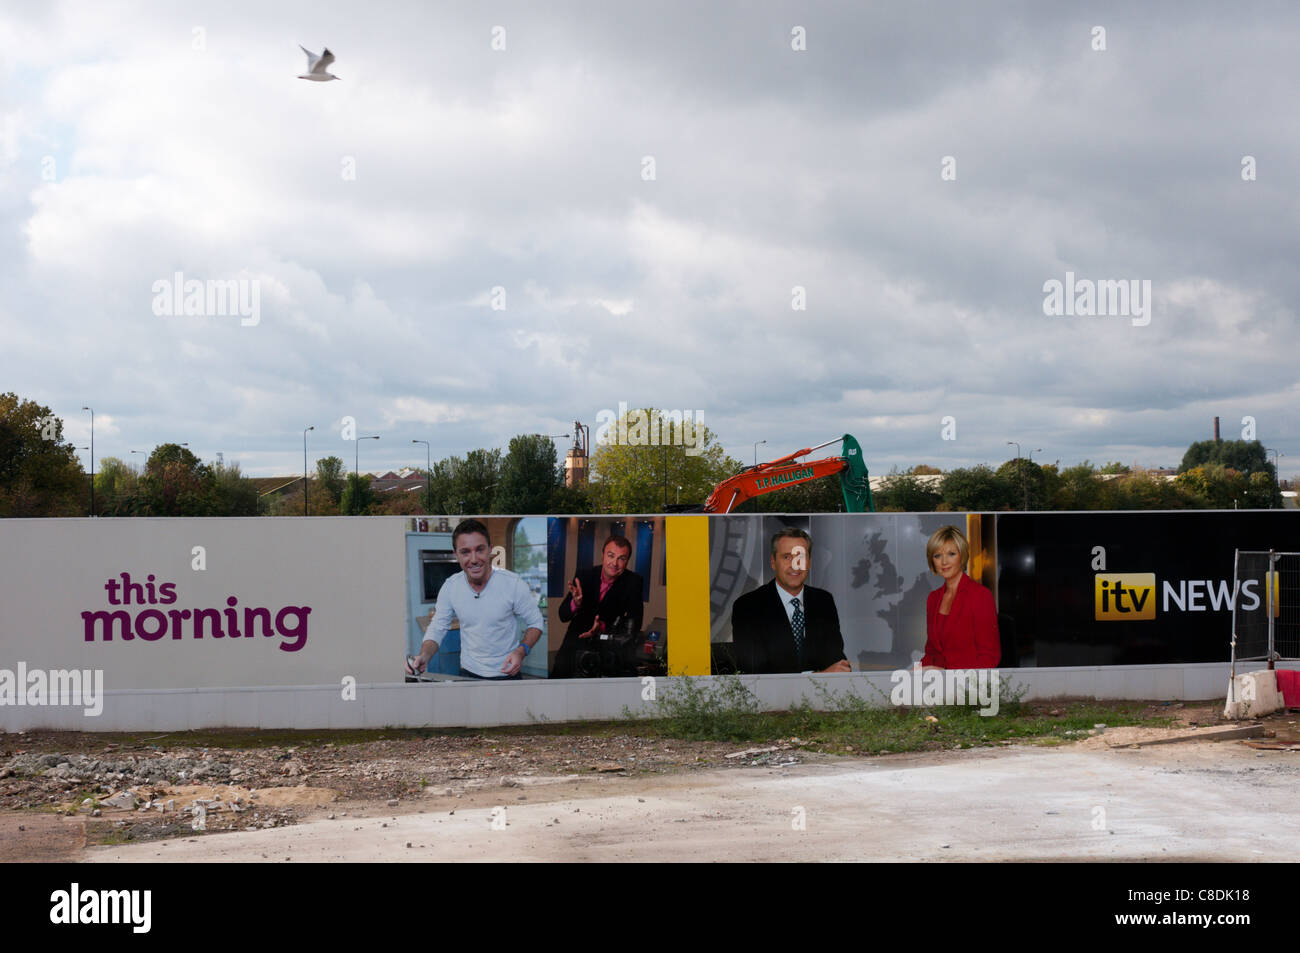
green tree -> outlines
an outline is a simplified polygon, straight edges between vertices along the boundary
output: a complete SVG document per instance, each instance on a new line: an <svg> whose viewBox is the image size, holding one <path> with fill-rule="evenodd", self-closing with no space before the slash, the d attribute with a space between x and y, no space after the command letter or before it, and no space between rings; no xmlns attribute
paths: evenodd
<svg viewBox="0 0 1300 953"><path fill-rule="evenodd" d="M142 505L139 489L139 474L137 470L116 457L105 457L100 461L95 479L97 512L105 516L133 516L139 513Z"/></svg>
<svg viewBox="0 0 1300 953"><path fill-rule="evenodd" d="M683 502L703 502L718 482L741 470L740 462L726 456L712 431L701 423L687 427L675 422L668 427L656 408L631 410L612 425L597 432L595 441L598 445L591 459L593 476L590 493L596 512L639 513L662 512L665 503L675 503L679 493Z"/></svg>
<svg viewBox="0 0 1300 953"><path fill-rule="evenodd" d="M337 507L341 498L345 481L345 462L337 456L328 456L318 459L316 467L316 479L318 486L314 491L320 493Z"/></svg>
<svg viewBox="0 0 1300 953"><path fill-rule="evenodd" d="M510 514L542 514L547 512L553 491L558 482L556 447L551 439L542 434L518 435L511 439L506 456L500 467L498 482L494 498L494 512Z"/></svg>
<svg viewBox="0 0 1300 953"><path fill-rule="evenodd" d="M553 488L547 512L551 514L567 515L572 514L586 514L592 512L592 502L586 488L571 488L563 485L559 485Z"/></svg>
<svg viewBox="0 0 1300 953"><path fill-rule="evenodd" d="M1194 508L1206 505L1199 497L1174 481L1170 481L1139 469L1130 475L1111 482L1112 495L1108 509L1149 510Z"/></svg>
<svg viewBox="0 0 1300 953"><path fill-rule="evenodd" d="M205 516L214 514L216 506L214 473L211 467L203 463L188 449L173 442L157 446L149 457L139 484L143 515L160 516Z"/></svg>
<svg viewBox="0 0 1300 953"><path fill-rule="evenodd" d="M0 394L0 517L78 516L88 514L90 485L72 444L64 442L62 420L54 416L48 408L27 400L20 400L15 393Z"/></svg>
<svg viewBox="0 0 1300 953"><path fill-rule="evenodd" d="M375 495L371 488L371 476L366 474L349 473L340 500L340 512L349 515L359 515L364 513L375 503Z"/></svg>
<svg viewBox="0 0 1300 953"><path fill-rule="evenodd" d="M1067 468L1060 473L1059 484L1051 500L1053 508L1059 510L1093 510L1101 508L1103 485L1097 478L1096 472L1089 461L1085 461L1081 464Z"/></svg>
<svg viewBox="0 0 1300 953"><path fill-rule="evenodd" d="M996 473L1013 492L1014 501L1011 506L1012 509L1038 510L1045 508L1048 498L1045 475L1042 467L1028 458L1020 457L1008 461L1001 465Z"/></svg>
<svg viewBox="0 0 1300 953"><path fill-rule="evenodd" d="M874 494L874 500L877 510L883 512L931 512L941 502L942 496L938 490L933 487L931 482L921 480L913 473L901 473L894 471L884 478L879 491Z"/></svg>
<svg viewBox="0 0 1300 953"><path fill-rule="evenodd" d="M1186 451L1178 469L1179 475L1202 465L1218 465L1235 470L1247 476L1257 472L1266 472L1272 479L1276 478L1273 465L1268 461L1266 449L1259 440L1247 441L1243 440L1225 441L1204 440L1192 443Z"/></svg>
<svg viewBox="0 0 1300 953"><path fill-rule="evenodd" d="M493 512L493 502L501 472L501 450L476 449L468 453L464 459L453 456L442 462L446 479L441 491L444 495L444 512L448 514L488 514Z"/></svg>
<svg viewBox="0 0 1300 953"><path fill-rule="evenodd" d="M953 469L946 474L940 484L940 491L943 501L951 510L979 512L985 512L1019 508L1020 486L1014 486L1002 475L981 464L974 467Z"/></svg>
<svg viewBox="0 0 1300 953"><path fill-rule="evenodd" d="M257 488L251 481L242 476L238 462L227 465L219 464L213 469L214 497L213 515L228 516L255 516L259 514L259 500Z"/></svg>
<svg viewBox="0 0 1300 953"><path fill-rule="evenodd" d="M1268 473L1257 471L1249 475L1243 503L1241 505L1250 508L1282 508L1282 500L1280 491L1274 479Z"/></svg>

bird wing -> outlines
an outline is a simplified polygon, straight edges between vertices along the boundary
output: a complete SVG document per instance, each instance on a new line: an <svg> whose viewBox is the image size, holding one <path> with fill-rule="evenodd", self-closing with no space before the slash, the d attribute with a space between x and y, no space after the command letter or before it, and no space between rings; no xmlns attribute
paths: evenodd
<svg viewBox="0 0 1300 953"><path fill-rule="evenodd" d="M315 70L321 58L300 44L300 49L308 56L308 71L310 72ZM332 61L332 56L330 58Z"/></svg>
<svg viewBox="0 0 1300 953"><path fill-rule="evenodd" d="M313 69L318 70L322 72L334 62L335 56L326 47L322 53L318 63L314 65Z"/></svg>

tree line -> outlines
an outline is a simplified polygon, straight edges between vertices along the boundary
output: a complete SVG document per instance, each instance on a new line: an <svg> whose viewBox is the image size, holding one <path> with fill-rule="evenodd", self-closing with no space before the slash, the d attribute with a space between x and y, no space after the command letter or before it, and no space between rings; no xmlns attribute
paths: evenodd
<svg viewBox="0 0 1300 953"><path fill-rule="evenodd" d="M321 515L397 515L651 513L704 502L716 484L746 469L741 462L724 454L715 432L701 425L692 442L684 443L665 427L654 443L602 443L593 448L587 487L565 487L563 462L552 439L538 434L516 435L505 449L477 449L434 462L430 470L416 470L425 487L380 488L370 475L349 473L338 455L320 458L308 480L275 481L247 479L236 464L208 464L174 442L155 447L141 469L111 455L99 461L94 478L94 513L103 516L206 516L303 515ZM890 472L873 495L877 511L1121 510L1211 508L1276 508L1282 505L1275 471L1260 441L1205 441L1190 445L1173 480L1115 463L1097 467L1088 462L1062 469L1017 457L993 469L984 465L941 471L925 465ZM0 395L0 517L84 516L91 511L91 482L77 456L77 447L63 439L63 422L44 407L10 393ZM742 504L741 512L837 512L844 506L837 476L786 487Z"/></svg>

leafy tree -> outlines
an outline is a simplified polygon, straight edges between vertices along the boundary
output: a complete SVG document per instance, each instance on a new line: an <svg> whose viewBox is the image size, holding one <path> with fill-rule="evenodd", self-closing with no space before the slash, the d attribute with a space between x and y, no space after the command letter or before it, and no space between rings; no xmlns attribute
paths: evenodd
<svg viewBox="0 0 1300 953"><path fill-rule="evenodd" d="M1243 506L1250 508L1281 508L1283 504L1280 491L1275 481L1266 472L1258 471L1251 473L1248 477Z"/></svg>
<svg viewBox="0 0 1300 953"><path fill-rule="evenodd" d="M137 516L141 506L138 470L116 457L106 457L101 460L95 478L97 512L105 516Z"/></svg>
<svg viewBox="0 0 1300 953"><path fill-rule="evenodd" d="M1111 475L1130 474L1133 468L1125 464L1116 461L1114 462L1109 462L1097 470L1098 473Z"/></svg>
<svg viewBox="0 0 1300 953"><path fill-rule="evenodd" d="M189 450L173 442L157 446L149 457L139 484L143 515L162 516L211 516L216 510L214 473L211 467L203 463Z"/></svg>
<svg viewBox="0 0 1300 953"><path fill-rule="evenodd" d="M494 501L494 512L512 514L540 514L547 513L553 491L563 472L557 473L556 448L551 439L543 435L531 434L513 437L501 466Z"/></svg>
<svg viewBox="0 0 1300 953"><path fill-rule="evenodd" d="M1195 466L1179 474L1174 481L1178 487L1201 501L1200 505L1221 509L1244 508L1276 508L1281 506L1281 499L1271 474L1262 469L1248 475L1233 468L1217 464L1205 464Z"/></svg>
<svg viewBox="0 0 1300 953"><path fill-rule="evenodd" d="M1110 485L1112 490L1109 509L1139 510L1196 508L1206 505L1199 497L1172 481L1157 477L1143 470L1139 470L1124 478L1113 481Z"/></svg>
<svg viewBox="0 0 1300 953"><path fill-rule="evenodd" d="M501 450L478 449L469 452L464 459L453 456L444 461L447 479L445 487L444 512L451 514L487 514L493 512L493 502L501 472Z"/></svg>
<svg viewBox="0 0 1300 953"><path fill-rule="evenodd" d="M877 511L888 512L932 512L942 499L940 492L932 486L930 482L918 479L914 470L910 473L892 472L883 480L879 491L873 495Z"/></svg>
<svg viewBox="0 0 1300 953"><path fill-rule="evenodd" d="M1257 472L1264 472L1275 479L1274 466L1268 461L1266 449L1259 440L1249 441L1242 440L1224 441L1205 440L1191 443L1178 469L1179 475L1201 465L1218 465L1235 470L1247 476Z"/></svg>
<svg viewBox="0 0 1300 953"><path fill-rule="evenodd" d="M1020 457L1008 461L999 467L996 474L1013 490L1014 498L1011 508L1037 510L1045 508L1048 497L1044 472L1042 467L1028 458Z"/></svg>
<svg viewBox="0 0 1300 953"><path fill-rule="evenodd" d="M924 464L920 464L913 467L909 472L912 475L942 475L942 470L936 467Z"/></svg>
<svg viewBox="0 0 1300 953"><path fill-rule="evenodd" d="M90 486L72 444L64 442L62 420L54 416L48 408L27 400L20 400L15 393L0 394L0 517L76 516L88 513Z"/></svg>
<svg viewBox="0 0 1300 953"><path fill-rule="evenodd" d="M371 487L371 476L366 474L349 473L340 500L340 512L349 515L359 515L367 511L375 503L375 495Z"/></svg>
<svg viewBox="0 0 1300 953"><path fill-rule="evenodd" d="M993 511L1018 508L1020 499L1020 485L1012 485L1006 477L993 471L986 464L969 468L960 468L949 471L940 483L940 494L950 511Z"/></svg>
<svg viewBox="0 0 1300 953"><path fill-rule="evenodd" d="M318 492L324 494L325 498L337 506L341 498L345 480L345 464L343 460L335 455L318 459L316 467L316 480L318 484Z"/></svg>
<svg viewBox="0 0 1300 953"><path fill-rule="evenodd" d="M214 487L214 514L224 516L255 516L259 514L259 501L258 492L255 485L241 474L239 463L233 463L228 465L219 464L212 470Z"/></svg>
<svg viewBox="0 0 1300 953"><path fill-rule="evenodd" d="M598 445L591 459L593 477L590 492L595 511L626 513L662 512L665 502L675 502L679 491L683 502L703 502L718 482L738 472L742 464L725 455L713 432L700 423L684 430L680 424L665 425L657 408L647 408L630 411L613 424L607 435L597 434ZM651 420L655 421L652 433L645 423ZM686 446L688 436L692 446Z"/></svg>
<svg viewBox="0 0 1300 953"><path fill-rule="evenodd" d="M592 502L587 489L567 487L563 485L559 485L553 488L547 512L553 514L584 514L592 512Z"/></svg>
<svg viewBox="0 0 1300 953"><path fill-rule="evenodd" d="M1051 499L1053 509L1062 510L1093 510L1102 508L1103 484L1097 479L1096 472L1090 462L1085 461L1081 464L1061 471L1057 488Z"/></svg>

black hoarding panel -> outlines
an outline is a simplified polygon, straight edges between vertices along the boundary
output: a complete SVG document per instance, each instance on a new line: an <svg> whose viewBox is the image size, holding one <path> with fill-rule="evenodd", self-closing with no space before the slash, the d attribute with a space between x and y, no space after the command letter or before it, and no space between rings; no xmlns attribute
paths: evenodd
<svg viewBox="0 0 1300 953"><path fill-rule="evenodd" d="M1300 550L1300 513L1287 511L1139 513L999 514L997 524L998 608L1004 627L1011 628L1021 666L1063 666L1221 662L1229 660L1232 606L1238 598L1246 605L1265 596L1263 580L1247 579L1234 588L1233 550Z"/></svg>

